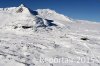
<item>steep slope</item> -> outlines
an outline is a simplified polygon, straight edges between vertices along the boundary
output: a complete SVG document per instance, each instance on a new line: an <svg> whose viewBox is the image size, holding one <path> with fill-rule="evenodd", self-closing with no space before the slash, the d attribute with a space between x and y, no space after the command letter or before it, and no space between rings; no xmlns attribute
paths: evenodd
<svg viewBox="0 0 100 66"><path fill-rule="evenodd" d="M24 5L20 5L22 6L11 8L7 8L0 12L1 13L1 17L0 15L1 19L6 19L1 21L4 21L0 23L5 23L2 25L13 26L14 25L19 27L27 25L25 26L43 26L44 24L42 19L35 16L31 14L28 8L24 7Z"/></svg>
<svg viewBox="0 0 100 66"><path fill-rule="evenodd" d="M55 23L59 25L63 26L67 25L68 22L72 22L72 20L68 17L58 13L53 10L47 9L38 9L36 10L38 14L36 15L39 17L43 18L44 19L53 20L54 22Z"/></svg>

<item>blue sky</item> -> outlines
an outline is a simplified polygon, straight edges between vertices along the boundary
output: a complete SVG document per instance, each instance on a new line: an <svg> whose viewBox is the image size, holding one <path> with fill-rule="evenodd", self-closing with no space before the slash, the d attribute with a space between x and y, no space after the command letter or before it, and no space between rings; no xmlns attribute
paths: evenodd
<svg viewBox="0 0 100 66"><path fill-rule="evenodd" d="M43 9L48 8L54 10L59 13L63 14L70 17L74 19L82 19L87 20L100 22L100 0L0 0L0 8L5 7L9 7L18 6L22 3L26 5L28 7L34 10L39 9Z"/></svg>

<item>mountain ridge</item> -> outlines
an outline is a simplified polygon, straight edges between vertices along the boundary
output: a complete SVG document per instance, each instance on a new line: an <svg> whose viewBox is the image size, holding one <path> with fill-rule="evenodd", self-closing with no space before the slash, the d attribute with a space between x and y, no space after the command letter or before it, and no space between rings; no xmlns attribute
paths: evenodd
<svg viewBox="0 0 100 66"><path fill-rule="evenodd" d="M8 26L7 27L9 27L9 26L12 27L13 30L14 26L17 26L17 28L24 28L21 26L27 27L27 30L30 26L31 30L33 27L34 29L38 27L50 27L48 28L57 27L62 27L66 26L62 23L66 23L71 21L63 15L59 14L52 10L48 9L43 9L43 11L41 9L39 10L34 11L29 8L28 8L22 4L20 6L16 7L4 8L3 10L1 7L0 11L1 17L0 15L1 19L6 19L2 21L6 22L3 24ZM42 11L43 12L44 10L44 14L47 14L43 16L45 17L41 16L42 13L39 11ZM53 17L55 18L52 18Z"/></svg>
<svg viewBox="0 0 100 66"><path fill-rule="evenodd" d="M31 9L27 7L22 4L20 6L16 7L4 8L0 8L0 15L1 13L0 19L2 20L1 25L4 26L0 28L8 28L15 29L15 27L17 27L16 29L18 28L20 30L25 29L29 29L36 30L39 28L48 29L46 28L52 29L57 28L57 29L61 28L65 28L69 29L69 26L71 29L71 27L73 28L73 26L72 27L71 25L71 24L73 25L75 23L78 24L79 22L81 27L81 24L86 23L90 23L92 26L92 22L91 21L81 20L75 20L65 16L56 12L56 11L48 9L43 9L31 10ZM95 23L93 24L99 24L97 23L93 22ZM74 26L74 28L78 27L76 26ZM4 19L6 20L3 20ZM23 27L24 25L24 28Z"/></svg>

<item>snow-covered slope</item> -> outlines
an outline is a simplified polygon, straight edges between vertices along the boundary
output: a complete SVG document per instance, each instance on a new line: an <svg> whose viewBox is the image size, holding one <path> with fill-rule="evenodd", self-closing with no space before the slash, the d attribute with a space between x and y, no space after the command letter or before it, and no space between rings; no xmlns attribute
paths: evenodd
<svg viewBox="0 0 100 66"><path fill-rule="evenodd" d="M35 11L33 11L23 5L18 6L20 7L2 8L0 8L0 66L100 66L100 27L100 23L93 22L81 20L72 20L69 18L61 14L56 13L56 12L49 9L39 9ZM59 60L58 62L56 61Z"/></svg>
<svg viewBox="0 0 100 66"><path fill-rule="evenodd" d="M47 19L59 21L65 21L67 22L72 21L68 18L70 17L67 17L61 14L59 14L53 10L47 9L37 9L36 11L38 12L38 16L43 17L41 18Z"/></svg>

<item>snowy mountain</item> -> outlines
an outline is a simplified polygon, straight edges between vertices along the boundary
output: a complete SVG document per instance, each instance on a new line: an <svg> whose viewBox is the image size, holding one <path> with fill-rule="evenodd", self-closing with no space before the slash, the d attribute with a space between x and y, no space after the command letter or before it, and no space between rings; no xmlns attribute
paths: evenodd
<svg viewBox="0 0 100 66"><path fill-rule="evenodd" d="M11 29L16 28L14 27L20 28L24 27L29 28L35 28L36 29L38 27L48 27L55 26L56 27L57 26L62 27L65 25L63 24L65 21L65 23L70 22L70 19L66 17L63 15L61 15L51 10L45 9L41 10L43 9L38 9L37 11L33 11L30 9L26 7L22 4L23 5L21 5L18 7L4 8L2 9L1 7L0 11L0 15L1 13L0 18L2 21L1 23L5 23L0 25L6 26L4 25L6 25L7 29L9 27L10 28L11 26ZM59 23L62 22L63 22L63 23ZM36 14L37 12L37 16ZM47 15L49 16L46 16ZM54 17L56 18L53 18Z"/></svg>
<svg viewBox="0 0 100 66"><path fill-rule="evenodd" d="M56 13L55 11L48 9L37 9L36 11L38 12L38 16L43 17L41 18L47 19L59 21L64 21L69 22L72 21L68 18L70 17L65 17L64 15Z"/></svg>
<svg viewBox="0 0 100 66"><path fill-rule="evenodd" d="M0 8L0 66L100 66L100 43L100 23L83 20L75 20L58 13L52 10L48 9L42 9L32 10L29 8L28 8L22 4L20 6L16 7L4 8Z"/></svg>

